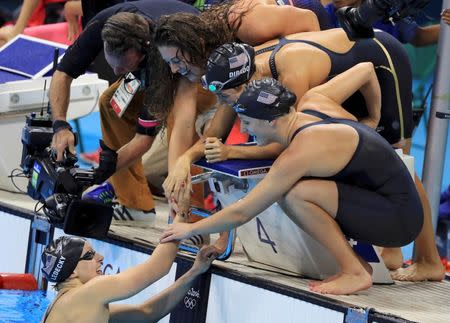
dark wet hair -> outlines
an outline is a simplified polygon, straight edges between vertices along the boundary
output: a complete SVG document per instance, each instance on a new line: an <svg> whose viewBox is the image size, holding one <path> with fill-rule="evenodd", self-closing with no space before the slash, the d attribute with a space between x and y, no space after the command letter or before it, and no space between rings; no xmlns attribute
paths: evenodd
<svg viewBox="0 0 450 323"><path fill-rule="evenodd" d="M237 31L241 25L242 19L249 10L242 10L230 25L228 17L236 11L230 7L239 5L237 0L233 0L224 2L214 6L198 15L190 13L179 13L163 16L159 19L154 38L156 46L171 46L179 48L184 58L191 64L199 67L204 68L209 57L213 50L225 43L231 42L236 40ZM167 118L172 105L163 107L160 105L150 105L150 113L159 117ZM171 81L172 85L171 89L166 90L165 93L172 91L172 104L176 86L176 82L181 77L177 75L172 77ZM158 86L165 86L161 84Z"/></svg>
<svg viewBox="0 0 450 323"><path fill-rule="evenodd" d="M166 113L173 104L174 94L176 84L173 80L173 76L168 65L163 60L156 46L153 38L155 30L155 26L153 22L140 15L127 12L121 12L114 15L107 20L102 31L102 38L105 44L105 51L113 55L120 56L130 49L135 49L145 55L145 67L147 75L148 85L147 83L144 105L154 116L162 121L165 120Z"/></svg>
<svg viewBox="0 0 450 323"><path fill-rule="evenodd" d="M205 66L208 55L217 45L229 38L222 31L217 31L206 23L200 16L189 13L177 13L172 15L162 16L159 21L155 34L155 41L157 46L171 46L179 48L182 55L189 63L200 67Z"/></svg>
<svg viewBox="0 0 450 323"><path fill-rule="evenodd" d="M254 6L254 5L248 8L243 8L241 0L228 0L216 5L214 5L209 9L201 13L200 16L213 30L216 30L227 37L227 39L225 39L220 43L215 47L217 47L227 42L237 41L237 33L242 23L242 19ZM236 16L230 24L231 16L235 16ZM208 56L211 54L209 52Z"/></svg>

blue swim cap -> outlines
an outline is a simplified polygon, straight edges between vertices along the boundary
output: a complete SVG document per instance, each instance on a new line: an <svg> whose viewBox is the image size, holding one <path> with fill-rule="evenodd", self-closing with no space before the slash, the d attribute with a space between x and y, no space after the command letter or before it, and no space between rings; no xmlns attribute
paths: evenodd
<svg viewBox="0 0 450 323"><path fill-rule="evenodd" d="M207 62L206 71L202 78L202 83L204 88L212 92L217 92L222 90L236 87L249 81L255 71L255 65L254 63L255 53L254 49L250 45L238 43L227 43L215 49L210 56Z"/></svg>
<svg viewBox="0 0 450 323"><path fill-rule="evenodd" d="M238 99L236 103L233 107L236 112L252 118L271 121L290 112L290 108L296 103L296 95L285 87L278 81L272 78L265 78L260 80L255 80L249 83Z"/></svg>
<svg viewBox="0 0 450 323"><path fill-rule="evenodd" d="M82 253L84 245L86 241L82 238L63 236L51 242L45 249L41 258L43 266L42 272L48 281L53 282L61 282L67 279L73 272L77 265Z"/></svg>

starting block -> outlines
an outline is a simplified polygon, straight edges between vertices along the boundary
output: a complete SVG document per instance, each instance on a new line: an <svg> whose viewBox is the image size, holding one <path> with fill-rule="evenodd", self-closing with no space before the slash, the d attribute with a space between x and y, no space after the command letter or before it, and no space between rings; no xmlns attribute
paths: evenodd
<svg viewBox="0 0 450 323"><path fill-rule="evenodd" d="M249 260L265 264L315 279L323 279L337 273L338 265L326 249L297 226L284 212L278 204L274 204L247 223L237 228L237 233ZM194 164L209 171L198 176L197 180L208 180L211 189L216 195L223 207L230 205L242 198L267 174L272 164L273 160L231 160L215 163L208 163L203 159ZM394 283L377 249L371 245L350 239L349 243L355 252L368 262L373 267L373 283L388 284Z"/></svg>

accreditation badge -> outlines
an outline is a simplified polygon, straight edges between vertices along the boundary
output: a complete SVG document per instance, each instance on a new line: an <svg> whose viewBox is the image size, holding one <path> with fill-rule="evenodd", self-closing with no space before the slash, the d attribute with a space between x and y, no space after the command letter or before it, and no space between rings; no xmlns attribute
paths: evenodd
<svg viewBox="0 0 450 323"><path fill-rule="evenodd" d="M134 96L137 92L140 86L140 80L136 79L132 73L128 73L121 81L119 86L112 97L110 103L113 109L120 118L123 115Z"/></svg>

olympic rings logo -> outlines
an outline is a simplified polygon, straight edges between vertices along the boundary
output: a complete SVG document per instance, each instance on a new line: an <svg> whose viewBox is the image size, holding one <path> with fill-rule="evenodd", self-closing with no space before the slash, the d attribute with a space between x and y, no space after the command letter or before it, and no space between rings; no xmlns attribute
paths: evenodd
<svg viewBox="0 0 450 323"><path fill-rule="evenodd" d="M197 300L187 296L186 297L185 295L184 300L185 307L192 310L196 305L197 304Z"/></svg>

